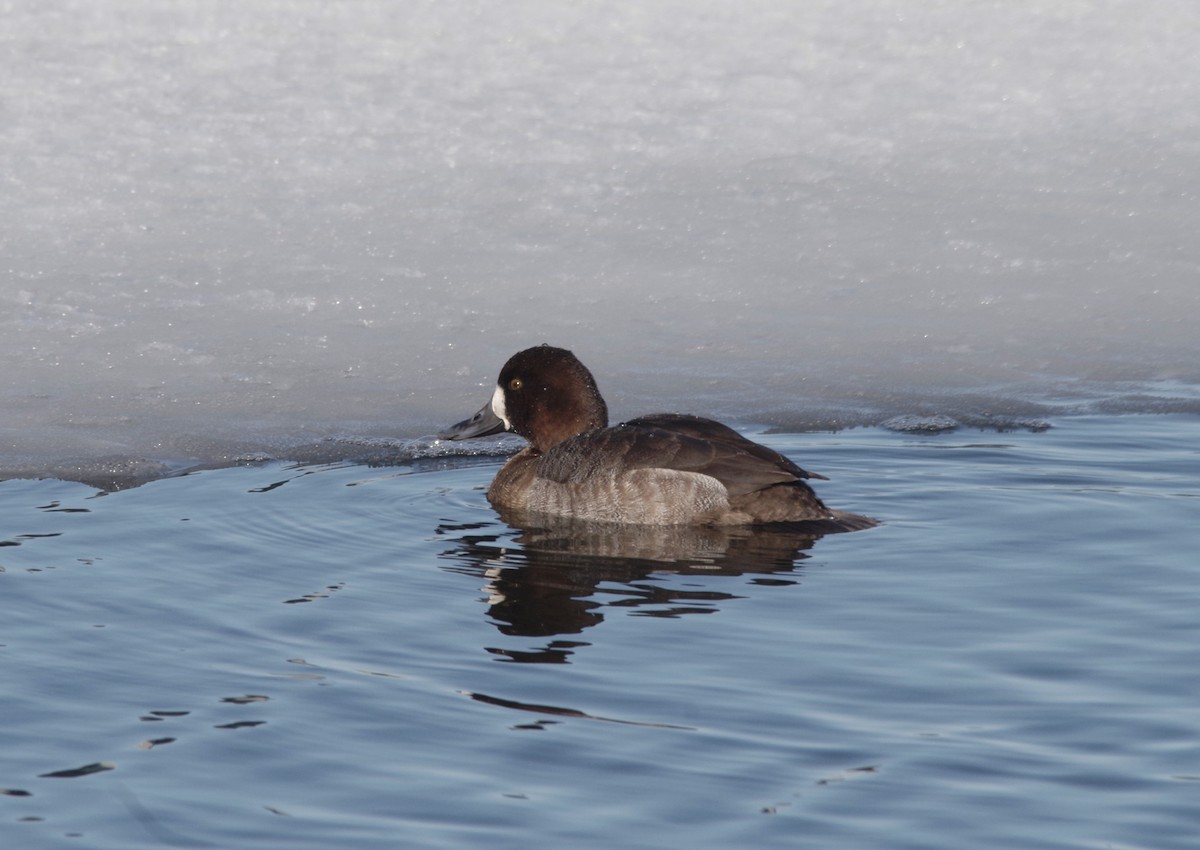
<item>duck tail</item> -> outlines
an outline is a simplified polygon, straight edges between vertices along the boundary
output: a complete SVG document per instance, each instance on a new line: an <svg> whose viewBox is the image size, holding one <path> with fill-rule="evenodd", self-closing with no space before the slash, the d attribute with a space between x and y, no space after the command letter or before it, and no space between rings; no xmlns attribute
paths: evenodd
<svg viewBox="0 0 1200 850"><path fill-rule="evenodd" d="M830 514L828 518L816 522L829 533L857 531L879 526L880 521L870 517L836 509L829 509Z"/></svg>

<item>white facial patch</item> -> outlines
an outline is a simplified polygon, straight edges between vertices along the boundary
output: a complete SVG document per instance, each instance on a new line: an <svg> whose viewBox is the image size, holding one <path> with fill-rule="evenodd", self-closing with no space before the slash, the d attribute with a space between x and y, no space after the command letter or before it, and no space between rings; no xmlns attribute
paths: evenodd
<svg viewBox="0 0 1200 850"><path fill-rule="evenodd" d="M506 413L503 389L499 386L497 386L493 395L491 403L492 412L504 423L506 430L511 431L512 427Z"/></svg>

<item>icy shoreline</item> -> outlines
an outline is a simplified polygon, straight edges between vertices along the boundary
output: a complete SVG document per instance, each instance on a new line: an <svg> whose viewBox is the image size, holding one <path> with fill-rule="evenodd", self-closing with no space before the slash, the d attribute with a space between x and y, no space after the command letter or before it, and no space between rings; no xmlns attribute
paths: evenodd
<svg viewBox="0 0 1200 850"><path fill-rule="evenodd" d="M1171 0L915 5L899 0L805 3L658 2L597 8L528 0L508 4L267 1L230 12L213 3L19 2L6 12L0 211L0 475L61 468L63 464L225 462L261 451L279 457L337 436L414 440L477 408L507 355L541 341L573 348L593 370L618 417L671 408L710 415L744 426L797 430L875 425L896 416L946 416L975 428L1069 413L1192 410L1200 375L1200 244L1200 55L1193 46L1200 6Z"/></svg>

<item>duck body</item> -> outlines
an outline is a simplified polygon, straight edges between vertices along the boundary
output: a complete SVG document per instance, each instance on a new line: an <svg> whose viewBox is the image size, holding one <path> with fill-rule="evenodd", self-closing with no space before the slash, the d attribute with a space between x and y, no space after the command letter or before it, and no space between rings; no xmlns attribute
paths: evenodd
<svg viewBox="0 0 1200 850"><path fill-rule="evenodd" d="M815 523L822 531L849 531L876 525L872 519L826 507L805 481L825 477L806 471L781 454L752 441L715 420L683 414L653 414L608 427L606 406L591 374L569 350L542 345L515 354L503 367L492 398L473 418L460 422L439 436L454 441L512 430L531 443L511 458L499 472L488 490L488 500L498 509L509 513L558 516L588 521L659 525L740 525L783 522Z"/></svg>

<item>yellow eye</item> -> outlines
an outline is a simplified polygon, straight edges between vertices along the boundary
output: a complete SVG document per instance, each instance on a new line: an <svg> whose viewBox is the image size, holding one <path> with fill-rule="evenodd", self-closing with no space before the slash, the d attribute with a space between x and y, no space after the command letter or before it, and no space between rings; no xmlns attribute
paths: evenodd
<svg viewBox="0 0 1200 850"><path fill-rule="evenodd" d="M520 390L523 386L523 382L521 378L514 378L509 382L509 386L511 390L516 391Z"/></svg>

